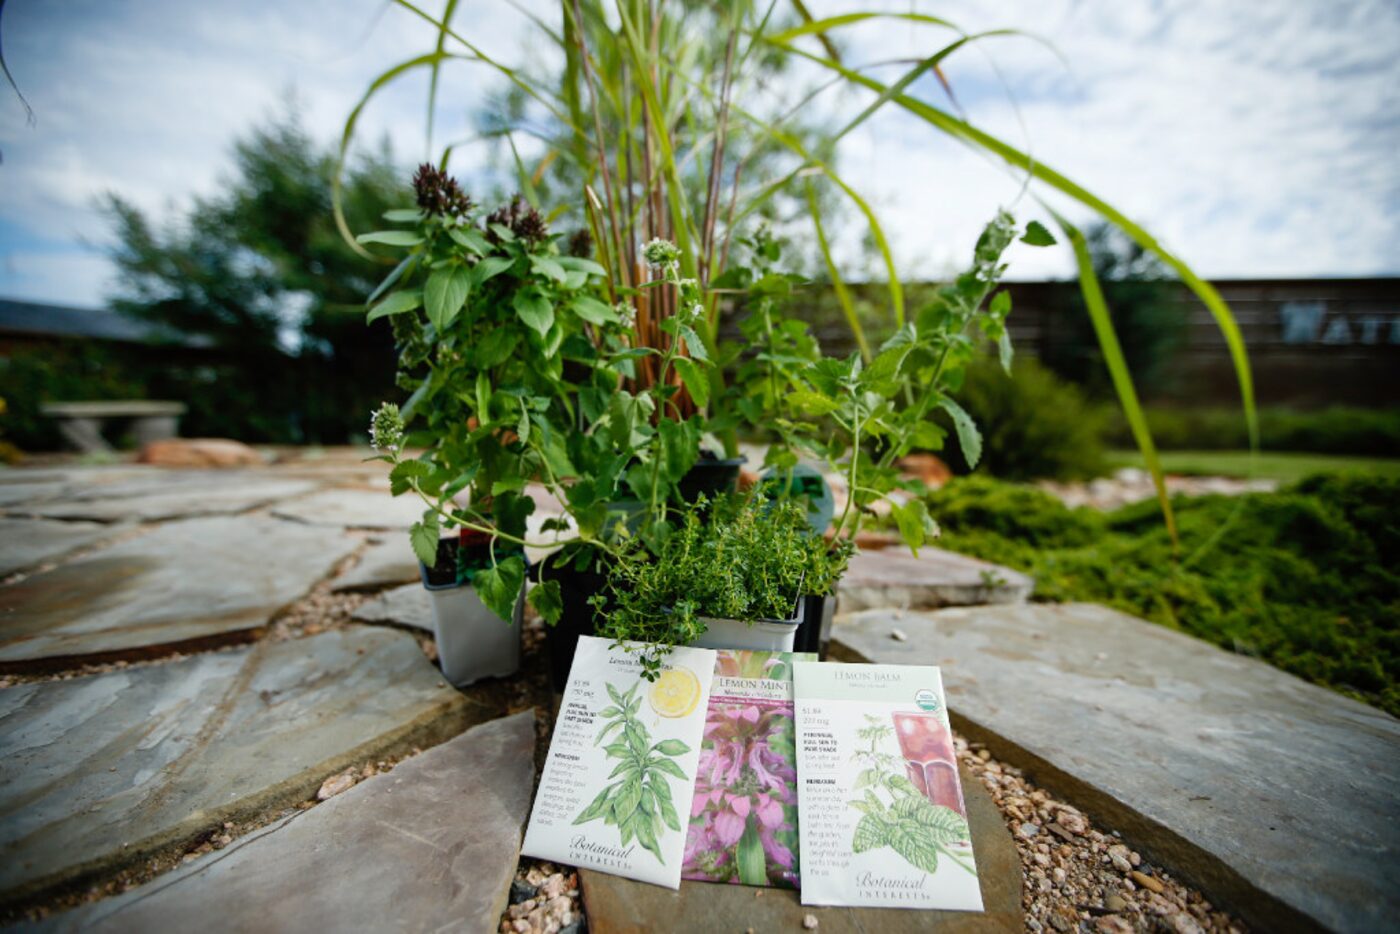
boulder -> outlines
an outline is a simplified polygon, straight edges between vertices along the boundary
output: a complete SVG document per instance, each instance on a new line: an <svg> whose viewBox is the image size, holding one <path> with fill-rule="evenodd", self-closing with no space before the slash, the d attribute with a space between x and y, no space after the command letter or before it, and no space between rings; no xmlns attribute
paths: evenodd
<svg viewBox="0 0 1400 934"><path fill-rule="evenodd" d="M261 455L253 448L236 440L211 438L195 439L168 439L152 441L143 445L137 458L137 462L156 466L190 468L224 468L262 466L265 462Z"/></svg>

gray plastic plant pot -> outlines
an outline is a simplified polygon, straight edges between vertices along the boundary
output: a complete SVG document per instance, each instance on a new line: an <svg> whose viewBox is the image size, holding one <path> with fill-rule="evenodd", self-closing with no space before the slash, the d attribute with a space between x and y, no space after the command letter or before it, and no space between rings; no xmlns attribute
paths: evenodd
<svg viewBox="0 0 1400 934"><path fill-rule="evenodd" d="M517 599L510 624L505 622L483 603L470 584L428 585L426 572L420 563L425 588L432 599L435 638L439 661L444 677L456 687L464 687L488 677L504 677L515 673L520 667L524 596L524 588Z"/></svg>
<svg viewBox="0 0 1400 934"><path fill-rule="evenodd" d="M804 620L806 601L798 598L793 616L787 620L759 619L751 622L731 619L700 618L707 628L706 632L693 642L693 646L715 649L734 649L789 652L793 650L796 635Z"/></svg>

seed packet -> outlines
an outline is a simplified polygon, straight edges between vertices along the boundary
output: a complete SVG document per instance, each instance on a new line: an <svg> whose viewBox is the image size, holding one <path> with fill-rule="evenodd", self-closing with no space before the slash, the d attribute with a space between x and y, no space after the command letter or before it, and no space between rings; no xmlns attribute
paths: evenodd
<svg viewBox="0 0 1400 934"><path fill-rule="evenodd" d="M894 666L796 662L793 667L799 779L801 898L803 904L984 910L939 670L930 666Z"/></svg>
<svg viewBox="0 0 1400 934"><path fill-rule="evenodd" d="M645 681L637 656L608 639L584 636L579 639L522 849L526 856L585 867L678 889L686 834L686 810L692 798L716 654L713 650L684 647L674 648L656 681Z"/></svg>
<svg viewBox="0 0 1400 934"><path fill-rule="evenodd" d="M815 660L815 654L726 649L718 651L686 840L682 877L689 880L791 888L798 888L798 806L793 714L792 666L793 659Z"/></svg>

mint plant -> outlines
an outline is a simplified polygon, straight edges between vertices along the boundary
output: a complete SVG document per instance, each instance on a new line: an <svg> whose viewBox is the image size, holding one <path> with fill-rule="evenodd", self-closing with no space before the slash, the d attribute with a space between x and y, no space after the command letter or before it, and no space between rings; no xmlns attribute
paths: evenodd
<svg viewBox="0 0 1400 934"><path fill-rule="evenodd" d="M610 683L604 684L613 703L599 712L606 722L593 745L600 745L611 736L613 741L603 747L608 759L618 760L608 779L613 779L573 821L574 826L602 818L605 824L619 828L621 845L625 846L634 838L664 865L659 840L667 827L679 833L681 826L667 779L668 775L685 782L689 779L673 759L691 752L687 743L677 739L668 739L652 744L649 731L637 715L642 700L636 696L640 681L624 694Z"/></svg>
<svg viewBox="0 0 1400 934"><path fill-rule="evenodd" d="M970 839L966 819L950 808L934 804L922 795L911 781L896 770L903 759L879 748L893 735L893 728L875 716L865 714L866 725L856 733L868 746L853 753L852 759L866 766L858 775L854 790L864 790L863 797L847 803L862 813L853 835L852 850L858 854L889 846L910 865L929 873L937 872L940 854L967 871L976 874L975 867L949 848L953 844Z"/></svg>

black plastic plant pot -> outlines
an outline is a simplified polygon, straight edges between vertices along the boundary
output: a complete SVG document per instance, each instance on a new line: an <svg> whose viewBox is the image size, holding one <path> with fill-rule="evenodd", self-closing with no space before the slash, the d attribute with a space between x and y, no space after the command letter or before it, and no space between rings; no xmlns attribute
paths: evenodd
<svg viewBox="0 0 1400 934"><path fill-rule="evenodd" d="M678 484L680 495L685 502L693 502L701 495L712 497L720 493L731 492L737 489L740 471L747 458L742 456L728 459L709 459L702 453L702 457L681 479Z"/></svg>
<svg viewBox="0 0 1400 934"><path fill-rule="evenodd" d="M501 677L513 674L519 669L521 653L521 633L523 625L523 591L515 606L512 621L504 621L483 603L470 583L459 581L457 572L459 544L458 539L448 538L440 540L434 568L428 568L419 561L420 575L431 600L438 659L445 678L455 686L462 687L488 677Z"/></svg>
<svg viewBox="0 0 1400 934"><path fill-rule="evenodd" d="M803 623L796 635L793 651L798 652L814 653L823 661L827 656L832 623L835 614L837 599L835 593L823 596L805 595L801 598L805 605Z"/></svg>
<svg viewBox="0 0 1400 934"><path fill-rule="evenodd" d="M541 581L554 580L559 583L562 608L560 619L555 625L545 627L545 641L549 660L551 681L554 691L562 693L567 684L570 669L580 636L596 634L599 614L589 600L604 589L607 579L605 574L597 571L578 571L571 566L557 567L547 558L539 567L539 577Z"/></svg>

